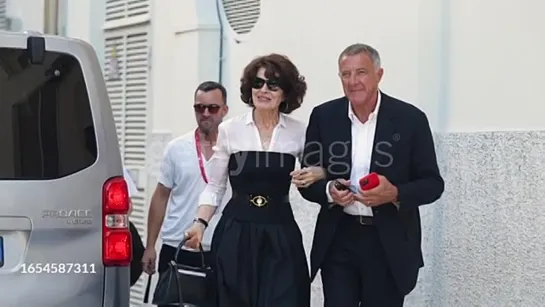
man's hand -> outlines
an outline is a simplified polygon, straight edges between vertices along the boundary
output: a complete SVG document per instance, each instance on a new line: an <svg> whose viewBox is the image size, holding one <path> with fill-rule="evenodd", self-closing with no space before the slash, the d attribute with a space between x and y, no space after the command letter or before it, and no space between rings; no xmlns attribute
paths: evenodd
<svg viewBox="0 0 545 307"><path fill-rule="evenodd" d="M141 260L143 271L150 275L155 273L156 269L155 267L156 265L156 259L157 255L154 247L149 247L145 249L143 256Z"/></svg>
<svg viewBox="0 0 545 307"><path fill-rule="evenodd" d="M332 200L333 198L333 202L343 207L352 204L354 201L354 193L352 192L348 189L344 190L340 190L335 187L335 183L336 182L333 181L329 182L329 195L330 193ZM351 182L343 179L337 179L338 182L348 187L350 186Z"/></svg>
<svg viewBox="0 0 545 307"><path fill-rule="evenodd" d="M398 191L396 187L392 184L389 181L385 176L379 175L379 185L371 190L364 191L359 188L359 194L355 194L355 199L360 202L366 206L370 207L374 207L382 205L388 203L392 203L397 201Z"/></svg>

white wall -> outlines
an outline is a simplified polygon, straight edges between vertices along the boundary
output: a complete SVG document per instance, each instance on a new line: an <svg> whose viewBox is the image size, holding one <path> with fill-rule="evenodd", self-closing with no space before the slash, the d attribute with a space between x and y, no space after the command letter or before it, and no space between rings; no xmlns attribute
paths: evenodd
<svg viewBox="0 0 545 307"><path fill-rule="evenodd" d="M169 0L153 1L153 17L152 70L151 74L152 82L152 92L153 112L151 121L153 125L153 131L165 131L171 133L175 136L180 135L194 128L196 124L192 109L194 90L202 81L209 80L217 81L219 68L219 46L220 42L219 23L215 9L215 0L183 1Z"/></svg>
<svg viewBox="0 0 545 307"><path fill-rule="evenodd" d="M44 0L7 0L7 9L6 16L13 19L14 25L18 30L25 31L32 31L43 32L44 28Z"/></svg>
<svg viewBox="0 0 545 307"><path fill-rule="evenodd" d="M545 104L541 102L545 65L545 41L543 31L545 27L545 2L541 1L501 2L489 0L474 1L466 0L452 0L450 6L451 11L450 40L449 95L449 108L450 130L456 131L507 130L539 130L545 128Z"/></svg>
<svg viewBox="0 0 545 307"><path fill-rule="evenodd" d="M103 41L102 26L104 19L104 9L105 1L80 0L76 1L64 0L59 0L59 25L60 35L76 38L86 41L92 44L102 62L103 54ZM13 31L31 31L44 32L44 0L7 0L7 10L6 15L13 20Z"/></svg>
<svg viewBox="0 0 545 307"><path fill-rule="evenodd" d="M76 1L68 0L59 0L60 10L60 29L65 32L59 34L83 40L91 44L94 48L101 64L104 64L104 34L102 29L104 24L104 19L105 1L81 0Z"/></svg>
<svg viewBox="0 0 545 307"><path fill-rule="evenodd" d="M430 0L408 1L387 0L376 3L371 7L366 2L345 0L333 1L303 1L276 0L274 1L262 1L261 16L254 30L238 45L229 39L228 76L229 89L233 97L238 93L238 81L245 65L255 56L273 52L286 54L291 58L306 78L309 88L303 107L295 113L297 117L306 120L311 109L318 104L342 95L341 85L337 75L337 57L342 50L351 43L362 42L375 46L381 54L385 69L385 75L382 88L387 92L417 104L433 113L437 108L437 93L432 94L424 90L424 80L432 82L431 87L437 87L440 72L436 68L439 49L438 42L440 35L440 28L434 29L438 23L439 2Z"/></svg>
<svg viewBox="0 0 545 307"><path fill-rule="evenodd" d="M538 1L527 1L522 4L502 4L489 0L477 3L467 0L453 1L413 0L409 1L387 0L373 6L353 0L340 0L335 2L302 0L262 0L262 14L254 30L237 45L231 35L226 41L227 57L224 82L228 85L232 115L242 112L246 107L238 104L238 82L242 70L252 57L270 52L279 52L289 55L299 67L309 83L309 91L303 108L294 114L305 120L312 106L342 94L336 71L336 59L339 52L347 45L354 42L366 42L376 47L381 54L386 72L382 87L387 92L414 103L427 111L435 129L451 131L475 131L541 129L545 124L541 117L545 112L545 105L538 102L545 66L545 43L539 30L545 9L545 3ZM153 77L153 101L156 106L153 115L154 129L171 130L177 135L190 129L192 117L186 113L185 104L190 103L194 86L206 79L217 79L218 59L215 54L219 46L217 22L213 8L215 0L185 1L166 0L154 2ZM101 32L103 1L80 0L76 3L60 0L67 4L66 35L91 42L100 54L102 49ZM21 23L22 29L43 31L43 0L8 0L7 15ZM312 18L302 18L302 13L312 10Z"/></svg>
<svg viewBox="0 0 545 307"><path fill-rule="evenodd" d="M255 56L271 52L285 53L297 64L309 83L309 91L302 110L296 112L297 116L306 119L312 106L342 94L337 74L336 58L345 46L357 42L369 43L378 49L382 57L385 73L382 89L391 94L414 103L426 111L436 129L454 131L544 129L545 104L538 102L544 78L542 73L545 68L545 41L539 28L544 28L545 3L538 1L499 4L490 0L476 2L468 0L451 1L415 0L408 1L388 0L372 3L352 0L322 1L298 0L262 0L261 18L255 28L240 45L229 39L228 80L231 96L235 97L238 92L238 80L244 66Z"/></svg>
<svg viewBox="0 0 545 307"><path fill-rule="evenodd" d="M66 6L66 36L80 39L89 42L91 37L92 30L99 31L102 29L92 29L91 27L93 18L104 20L104 16L93 16L90 14L92 2L99 2L101 1L83 0L78 0L77 5L74 1L62 0L62 5Z"/></svg>

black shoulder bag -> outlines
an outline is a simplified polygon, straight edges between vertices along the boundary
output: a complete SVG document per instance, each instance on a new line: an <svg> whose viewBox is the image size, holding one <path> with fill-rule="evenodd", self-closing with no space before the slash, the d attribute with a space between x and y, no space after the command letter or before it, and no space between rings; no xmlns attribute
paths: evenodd
<svg viewBox="0 0 545 307"><path fill-rule="evenodd" d="M186 240L182 240L178 247L174 258L169 264L167 270L159 274L159 279L153 295L152 304L157 305L166 305L173 304L181 306L188 304L200 306L208 302L216 296L216 281L214 277L213 271L210 267L205 265L204 253L201 245L199 246L202 262L202 267L194 267L177 263L178 255ZM150 274L143 302L148 303L152 276Z"/></svg>
<svg viewBox="0 0 545 307"><path fill-rule="evenodd" d="M142 239L136 228L132 222L129 222L130 231L132 238L132 252L133 256L130 265L130 287L134 286L139 279L142 274L143 270L141 262L143 255L145 249L143 244Z"/></svg>

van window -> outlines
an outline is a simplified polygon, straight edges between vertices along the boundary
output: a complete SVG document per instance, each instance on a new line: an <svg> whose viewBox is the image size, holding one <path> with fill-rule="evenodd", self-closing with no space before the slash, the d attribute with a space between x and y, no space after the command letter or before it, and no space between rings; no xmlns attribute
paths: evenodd
<svg viewBox="0 0 545 307"><path fill-rule="evenodd" d="M61 178L85 169L94 163L97 158L96 142L88 94L81 67L77 59L70 55L56 52L46 52L44 63L39 65L30 64L25 49L0 48L0 180L44 180Z"/></svg>

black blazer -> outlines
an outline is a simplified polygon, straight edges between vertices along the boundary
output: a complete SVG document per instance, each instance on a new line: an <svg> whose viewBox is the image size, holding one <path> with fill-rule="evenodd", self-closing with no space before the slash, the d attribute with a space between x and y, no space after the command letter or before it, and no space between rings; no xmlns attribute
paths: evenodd
<svg viewBox="0 0 545 307"><path fill-rule="evenodd" d="M431 203L439 199L444 190L444 183L438 168L433 138L426 115L415 106L381 93L381 97L370 170L383 175L398 188L399 211L392 203L373 208L374 223L378 229L393 275L401 292L406 295L415 287L419 270L423 265L421 246L421 231L419 206ZM322 104L314 108L311 114L306 134L306 144L302 166L318 165L327 169L327 178L308 187L299 189L303 197L322 206L317 219L311 254L311 279L315 278L332 241L335 230L343 214L342 207L329 205L325 191L327 181L339 178L349 179L351 168L351 122L348 116L349 102L345 96Z"/></svg>

